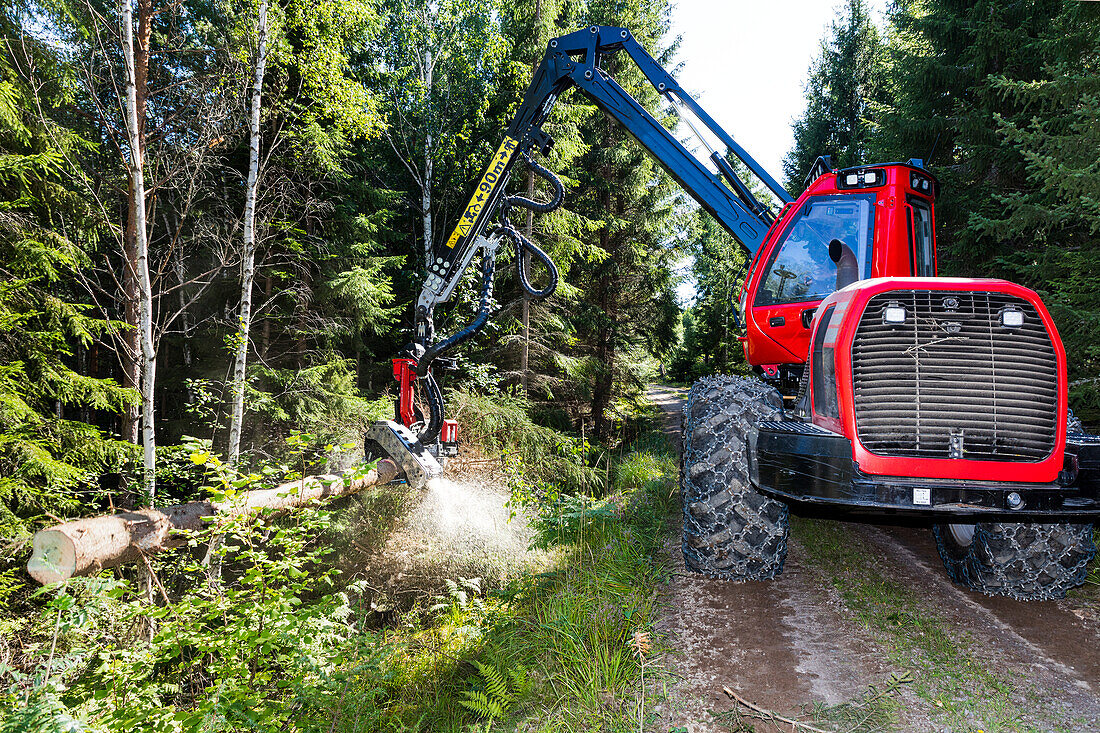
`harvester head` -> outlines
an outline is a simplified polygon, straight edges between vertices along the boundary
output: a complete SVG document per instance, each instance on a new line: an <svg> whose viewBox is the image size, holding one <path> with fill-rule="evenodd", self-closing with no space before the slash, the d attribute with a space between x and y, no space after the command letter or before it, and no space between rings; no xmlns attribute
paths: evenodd
<svg viewBox="0 0 1100 733"><path fill-rule="evenodd" d="M379 448L392 458L405 473L408 483L415 488L425 488L430 480L442 476L442 468L437 460L406 426L390 420L379 420L367 430L367 439L377 444Z"/></svg>

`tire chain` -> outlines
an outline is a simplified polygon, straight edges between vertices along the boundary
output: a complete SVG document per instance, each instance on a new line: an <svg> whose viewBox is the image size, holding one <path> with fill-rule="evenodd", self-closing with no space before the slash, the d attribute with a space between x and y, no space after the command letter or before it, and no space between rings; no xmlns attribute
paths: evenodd
<svg viewBox="0 0 1100 733"><path fill-rule="evenodd" d="M955 557L946 524L934 526L934 534L940 555L951 578L956 582L989 595L1002 595L1018 600L1046 600L1065 597L1067 591L1083 583L1087 576L1089 563L1097 553L1092 524L991 523L976 523L973 543L962 557ZM1070 410L1067 415L1067 433L1085 433L1082 423Z"/></svg>
<svg viewBox="0 0 1100 733"><path fill-rule="evenodd" d="M684 407L681 485L684 510L683 552L687 568L714 577L741 580L761 580L773 578L781 573L786 556L789 527L789 511L786 505L762 495L750 486L748 467L748 433L761 421L781 418L782 399L776 390L757 380L731 376L703 378L694 384Z"/></svg>
<svg viewBox="0 0 1100 733"><path fill-rule="evenodd" d="M1087 577L1088 565L1096 553L1092 524L984 523L977 523L972 544L964 557L950 561L950 550L945 546L947 527L936 526L935 531L936 540L950 576L957 582L988 595L1002 595L1018 600L1046 600L1065 597L1067 591L1083 583Z"/></svg>

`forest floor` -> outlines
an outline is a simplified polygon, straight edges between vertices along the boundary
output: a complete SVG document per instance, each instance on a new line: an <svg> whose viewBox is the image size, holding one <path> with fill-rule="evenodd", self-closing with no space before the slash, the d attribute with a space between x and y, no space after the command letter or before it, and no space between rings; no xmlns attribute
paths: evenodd
<svg viewBox="0 0 1100 733"><path fill-rule="evenodd" d="M666 545L671 571L659 630L666 635L666 695L657 707L653 730L690 731L792 730L790 724L766 723L723 693L724 686L758 707L831 731L1100 731L1100 589L1090 584L1059 601L1024 603L977 594L952 583L941 564L928 527L876 525L798 517L793 520L789 556L782 576L771 582L737 584L704 578L685 571L676 531ZM649 396L664 412L666 432L677 441L685 389L655 386Z"/></svg>

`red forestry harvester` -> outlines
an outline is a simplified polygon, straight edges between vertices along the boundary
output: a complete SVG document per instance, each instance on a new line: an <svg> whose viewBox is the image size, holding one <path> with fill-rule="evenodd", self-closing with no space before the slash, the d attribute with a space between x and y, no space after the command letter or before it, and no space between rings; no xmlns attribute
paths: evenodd
<svg viewBox="0 0 1100 733"><path fill-rule="evenodd" d="M454 231L433 263L417 305L415 339L394 367L401 386L396 419L375 425L368 439L403 464L411 482L424 482L439 470L434 456L453 452L458 425L444 418L442 394L431 373L438 358L482 327L490 317L496 250L506 241L514 247L520 283L533 298L551 295L558 279L552 260L511 225L509 215L516 208L547 212L560 205L564 190L555 176L530 157L553 143L541 128L559 95L574 86L624 127L753 256L739 298L745 356L760 378L709 377L693 385L685 409L682 459L683 553L690 570L734 580L765 580L780 574L786 556L790 509L927 519L951 578L976 590L1023 599L1055 598L1083 581L1095 549L1091 524L1099 513L1100 439L1086 435L1067 408L1066 359L1055 325L1035 292L1003 280L937 278L934 204L939 184L919 160L834 170L827 158L819 158L796 201L655 62L626 29L596 26L553 39L507 132ZM604 58L624 51L694 133L707 155L695 156L601 67ZM479 252L482 276L481 309L468 328L437 340L432 321L435 306L447 301ZM520 159L553 186L554 200L544 203L504 193L513 164ZM729 155L782 205L778 212L759 199L738 175ZM545 289L532 287L524 264L532 256L550 273ZM426 392L427 413L414 404L414 387L419 382Z"/></svg>

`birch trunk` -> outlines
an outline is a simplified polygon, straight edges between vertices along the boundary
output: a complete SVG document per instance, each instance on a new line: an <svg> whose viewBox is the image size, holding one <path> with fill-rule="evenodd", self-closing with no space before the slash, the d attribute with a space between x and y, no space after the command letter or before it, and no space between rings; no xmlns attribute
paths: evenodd
<svg viewBox="0 0 1100 733"><path fill-rule="evenodd" d="M251 318L252 292L255 273L255 254L256 250L255 217L259 170L261 95L267 56L267 0L261 0L257 24L258 46L251 97L249 161L243 228L243 250L241 294L238 334L232 384L233 400L229 436L228 463L235 466L239 456L244 413L244 393Z"/></svg>
<svg viewBox="0 0 1100 733"><path fill-rule="evenodd" d="M529 361L530 339L530 295L522 289L522 318L523 340L521 355L521 381L524 397L529 397ZM534 23L536 35L541 35L540 25L542 20L542 0L536 0L534 11ZM533 232L534 212L528 209L526 217L525 235L529 240L533 240ZM528 171L526 194L528 199L534 199L535 181L535 175L533 171ZM522 265L526 271L530 268L531 254L524 248L522 255Z"/></svg>
<svg viewBox="0 0 1100 733"><path fill-rule="evenodd" d="M191 342L193 324L187 298L186 275L186 266L182 249L175 258L174 267L176 273L178 292L177 296L181 325L182 342L181 353L184 365L189 372L193 362L193 356ZM188 405L193 400L188 386Z"/></svg>
<svg viewBox="0 0 1100 733"><path fill-rule="evenodd" d="M140 60L135 53L131 0L121 0L120 6L122 26L124 63L126 67L125 93L127 136L129 149L130 205L135 261L126 263L135 270L138 301L138 332L141 357L141 422L142 428L144 489L151 506L155 504L155 406L154 399L156 364L156 354L153 338L153 309L148 247L143 167L144 157L142 129L144 116L139 109L139 93L144 103L148 58L149 23L152 8L146 0L140 1L139 32L142 43Z"/></svg>

